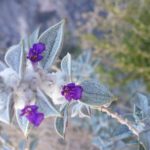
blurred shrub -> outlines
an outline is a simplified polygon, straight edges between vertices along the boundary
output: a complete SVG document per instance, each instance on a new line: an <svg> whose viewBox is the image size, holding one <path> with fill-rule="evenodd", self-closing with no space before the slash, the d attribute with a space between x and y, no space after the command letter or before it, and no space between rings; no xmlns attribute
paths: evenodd
<svg viewBox="0 0 150 150"><path fill-rule="evenodd" d="M105 72L110 73L108 78L110 79L112 84L115 84L116 80L113 79L119 77L115 74L123 74L124 78L120 80L123 84L128 81L139 78L145 79L144 80L150 90L150 30L150 0L135 0L129 1L117 0L103 1L101 0L97 2L96 10L101 10L93 12L93 16L97 16L96 22L93 27L95 28L92 32L88 32L88 33L81 36L82 41L87 42L92 48L96 49L95 54L105 59L103 59L102 63L106 64L102 67L98 68L98 72ZM106 67L108 65L109 69ZM110 78L111 75L111 80Z"/></svg>

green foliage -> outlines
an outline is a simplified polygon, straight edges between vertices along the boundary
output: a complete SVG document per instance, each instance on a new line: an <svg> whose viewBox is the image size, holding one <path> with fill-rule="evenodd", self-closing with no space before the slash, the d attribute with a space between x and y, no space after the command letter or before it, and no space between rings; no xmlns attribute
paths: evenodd
<svg viewBox="0 0 150 150"><path fill-rule="evenodd" d="M105 1L97 2L100 8L100 4L106 9L108 10L108 16L107 18L97 22L96 28L104 31L105 33L108 29L111 29L111 33L106 33L102 40L95 35L89 33L82 36L82 40L87 40L96 50L96 57L98 53L100 57L107 58L107 65L109 62L109 67L116 69L115 71L120 73L120 70L124 74L130 74L127 77L127 81L134 79L140 78L144 79L145 82L150 89L150 66L150 19L149 21L150 15L150 0L127 1L119 0L114 1L113 0L109 1ZM114 73L113 75L111 70L110 74L114 79Z"/></svg>

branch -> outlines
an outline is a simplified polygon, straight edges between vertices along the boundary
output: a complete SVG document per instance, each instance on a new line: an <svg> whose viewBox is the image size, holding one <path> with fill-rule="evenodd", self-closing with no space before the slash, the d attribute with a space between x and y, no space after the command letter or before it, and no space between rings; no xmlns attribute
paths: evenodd
<svg viewBox="0 0 150 150"><path fill-rule="evenodd" d="M139 137L139 133L137 129L130 123L132 122L130 122L126 119L123 118L116 113L113 112L107 108L103 106L99 108L96 108L100 111L105 113L115 119L120 123L127 126L132 133L138 137Z"/></svg>

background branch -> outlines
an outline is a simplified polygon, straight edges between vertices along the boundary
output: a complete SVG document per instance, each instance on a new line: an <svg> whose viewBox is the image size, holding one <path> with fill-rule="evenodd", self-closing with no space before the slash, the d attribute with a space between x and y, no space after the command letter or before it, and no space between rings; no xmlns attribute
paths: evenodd
<svg viewBox="0 0 150 150"><path fill-rule="evenodd" d="M96 108L100 111L105 113L115 119L120 123L123 125L126 125L132 133L138 137L139 137L139 132L133 125L133 124L126 119L125 118L121 118L123 117L119 115L118 114L113 112L107 108L103 106L99 108Z"/></svg>

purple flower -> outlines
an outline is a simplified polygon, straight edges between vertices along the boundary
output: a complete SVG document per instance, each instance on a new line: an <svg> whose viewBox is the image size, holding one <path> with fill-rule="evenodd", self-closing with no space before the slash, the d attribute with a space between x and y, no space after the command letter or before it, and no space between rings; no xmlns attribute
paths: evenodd
<svg viewBox="0 0 150 150"><path fill-rule="evenodd" d="M75 83L70 83L68 84L63 86L61 93L66 99L66 100L70 101L73 100L77 100L81 99L82 95L83 89L80 85L75 85Z"/></svg>
<svg viewBox="0 0 150 150"><path fill-rule="evenodd" d="M38 127L44 119L44 114L39 112L38 111L38 106L34 105L28 105L24 107L21 111L20 117L21 116L25 116L29 121L31 123L35 126Z"/></svg>
<svg viewBox="0 0 150 150"><path fill-rule="evenodd" d="M46 48L45 49L45 44L41 43L37 43L33 45L32 48L30 48L27 58L33 63L37 63L39 61L43 59L42 53L44 52Z"/></svg>

